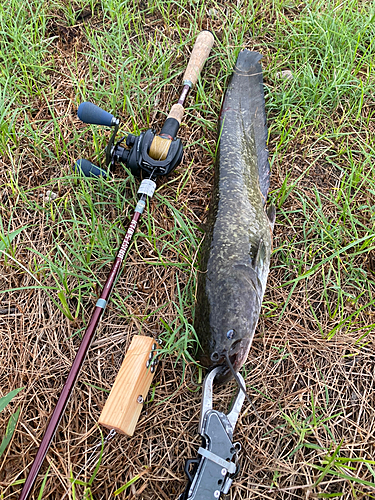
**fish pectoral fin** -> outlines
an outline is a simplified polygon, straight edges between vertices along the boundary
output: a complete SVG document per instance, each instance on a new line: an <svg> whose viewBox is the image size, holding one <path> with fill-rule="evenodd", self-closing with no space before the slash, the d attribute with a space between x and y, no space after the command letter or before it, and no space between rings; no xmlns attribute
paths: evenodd
<svg viewBox="0 0 375 500"><path fill-rule="evenodd" d="M259 245L257 253L255 259L255 269L258 273L258 274L262 272L265 263L266 255L266 248L263 239L261 239L259 243Z"/></svg>
<svg viewBox="0 0 375 500"><path fill-rule="evenodd" d="M271 227L272 232L273 232L275 223L276 215L276 208L274 204L271 204L266 211Z"/></svg>

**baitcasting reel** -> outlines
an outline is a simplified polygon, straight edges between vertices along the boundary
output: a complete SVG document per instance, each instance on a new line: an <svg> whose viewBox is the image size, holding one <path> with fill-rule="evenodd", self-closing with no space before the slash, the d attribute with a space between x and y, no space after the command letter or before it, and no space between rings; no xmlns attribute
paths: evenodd
<svg viewBox="0 0 375 500"><path fill-rule="evenodd" d="M167 117L159 136L152 128L137 136L130 133L115 143L115 138L119 128L119 119L90 102L82 102L78 109L78 117L84 123L115 127L106 149L106 165L111 171L116 163L124 163L130 170L133 175L139 177L142 169L150 179L170 174L181 162L183 157L183 148L181 140L176 137L180 124L175 118ZM80 172L87 177L107 177L107 171L98 167L87 160L81 159L76 162L74 170ZM125 141L126 147L122 145Z"/></svg>

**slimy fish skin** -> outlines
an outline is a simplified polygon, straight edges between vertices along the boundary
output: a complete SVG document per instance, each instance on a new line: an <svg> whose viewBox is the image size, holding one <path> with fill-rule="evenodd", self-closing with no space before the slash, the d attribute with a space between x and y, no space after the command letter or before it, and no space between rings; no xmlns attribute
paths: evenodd
<svg viewBox="0 0 375 500"><path fill-rule="evenodd" d="M260 64L261 54L244 49L240 52L224 100L219 120L219 141L215 167L214 186L207 220L205 237L202 246L194 325L200 345L197 359L206 367L223 366L222 372L215 379L221 384L232 377L228 359L237 373L247 359L259 316L269 271L275 210L273 205L266 211L266 201L269 187L270 169L266 144L267 132L263 87L262 69Z"/></svg>

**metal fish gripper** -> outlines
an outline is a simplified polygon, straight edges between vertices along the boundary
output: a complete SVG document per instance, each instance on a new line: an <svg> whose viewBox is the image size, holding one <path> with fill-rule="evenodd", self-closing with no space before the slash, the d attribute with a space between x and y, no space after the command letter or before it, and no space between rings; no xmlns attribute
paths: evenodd
<svg viewBox="0 0 375 500"><path fill-rule="evenodd" d="M215 377L222 368L218 367L208 373L203 382L203 389L200 418L198 431L202 438L202 445L198 450L198 457L194 459L187 459L185 466L185 472L189 481L185 490L180 496L178 500L200 500L217 499L228 493L233 481L239 470L238 459L238 454L241 449L241 445L233 442L233 432L244 401L245 396L243 392L239 391L229 413L226 414L213 409L213 382ZM243 378L239 374L240 379L244 383Z"/></svg>

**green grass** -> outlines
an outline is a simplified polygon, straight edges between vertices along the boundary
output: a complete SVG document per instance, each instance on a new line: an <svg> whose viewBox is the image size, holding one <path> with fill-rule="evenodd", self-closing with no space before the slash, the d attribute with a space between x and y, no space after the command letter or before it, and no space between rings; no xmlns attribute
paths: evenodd
<svg viewBox="0 0 375 500"><path fill-rule="evenodd" d="M6 431L4 436L2 436L2 440L0 446L0 457L2 456L5 450L9 444L12 438L17 425L20 412L20 408L19 406L13 414L10 417L6 427ZM4 410L11 401L20 391L25 388L19 388L13 390L6 395L0 398L0 412Z"/></svg>
<svg viewBox="0 0 375 500"><path fill-rule="evenodd" d="M160 186L136 233L122 277L126 282L115 289L110 305L119 323L136 320L140 330L156 326L162 332L163 348L176 361L192 362L190 351L196 341L191 323L194 312L197 260L202 233L197 220L203 216L210 192L205 191L199 217L184 195L196 180L198 166L204 165L208 174L216 152L216 124L223 92L239 50L244 46L262 51L273 185L270 198L278 207L272 270L286 300L278 300L273 292L266 295L264 313L268 320L283 321L297 303L302 304L309 327L330 341L350 335L358 351L369 343L373 332L374 272L370 262L375 249L374 97L375 9L371 2L326 0L254 2L160 1L139 2L130 0L70 1L9 0L0 5L0 194L7 192L1 206L0 250L5 271L18 276L1 289L1 296L40 289L70 324L66 337L83 333L93 305L125 232L136 201L138 181L120 167L113 180L93 182L77 178L70 168L80 156L103 166L108 132L96 126L83 126L74 118L78 103L89 99L122 119L120 133L138 133L152 126L158 130L177 97L188 55L198 32L209 27L216 33L215 45L202 78L189 99L181 131L185 146L185 162L164 186ZM311 409L310 415L284 413L284 426L296 435L300 452L319 426L324 426L328 417ZM339 444L331 436L335 449L324 448L325 460L311 463L320 475L316 487L327 475L348 480ZM163 284L168 274L173 291L163 303L149 297L149 289ZM290 356L285 347L274 347L280 365ZM55 201L45 201L39 195L50 189L59 195ZM132 266L142 266L144 283L138 283ZM291 69L294 79L280 79L276 72ZM373 480L372 463L363 461L364 470ZM79 17L84 12L88 15L84 23ZM318 493L327 499L332 493ZM205 182L204 174L196 182Z"/></svg>

